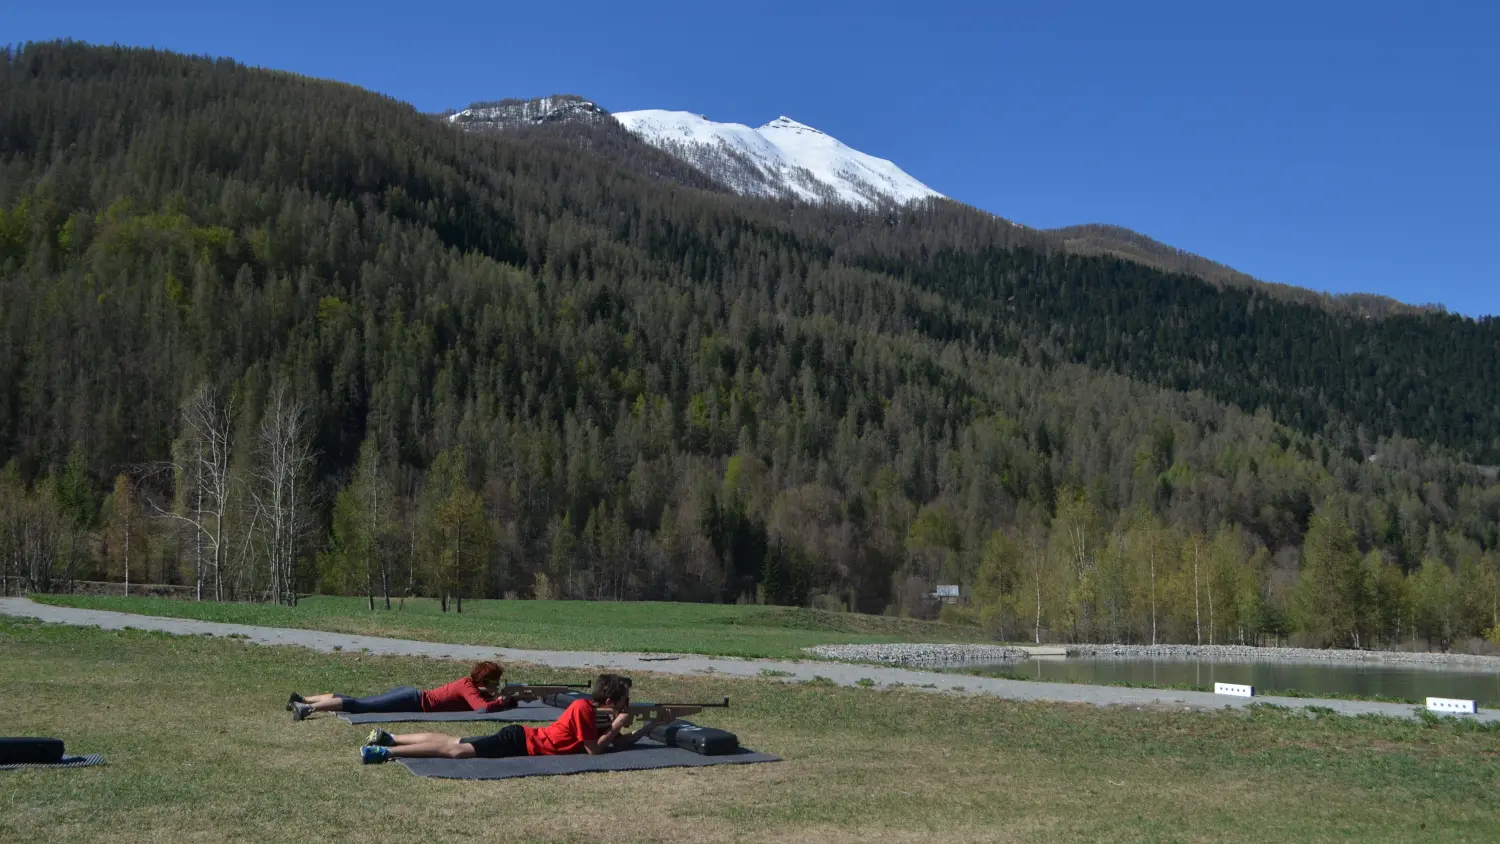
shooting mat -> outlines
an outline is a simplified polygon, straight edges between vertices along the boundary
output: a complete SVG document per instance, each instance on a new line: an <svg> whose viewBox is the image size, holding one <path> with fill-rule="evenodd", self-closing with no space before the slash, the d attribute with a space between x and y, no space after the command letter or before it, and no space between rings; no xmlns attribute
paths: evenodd
<svg viewBox="0 0 1500 844"><path fill-rule="evenodd" d="M539 703L524 703L512 709L486 713L476 711L427 713L421 712L369 713L354 714L343 712L337 713L339 717L352 724L411 722L444 722L489 721L517 722L534 721L554 721L563 714L563 709Z"/></svg>
<svg viewBox="0 0 1500 844"><path fill-rule="evenodd" d="M779 757L742 748L736 753L713 756L704 756L684 749L667 747L652 740L644 739L629 748L599 755L577 754L557 756L535 756L487 759L408 758L395 760L419 776L454 779L493 780L537 776L551 776L610 771L627 771L679 767L698 767L723 764L743 764L780 761Z"/></svg>
<svg viewBox="0 0 1500 844"><path fill-rule="evenodd" d="M103 756L98 754L90 754L81 756L64 756L60 761L47 763L17 763L0 765L0 771L31 769L66 768L88 767L105 764Z"/></svg>

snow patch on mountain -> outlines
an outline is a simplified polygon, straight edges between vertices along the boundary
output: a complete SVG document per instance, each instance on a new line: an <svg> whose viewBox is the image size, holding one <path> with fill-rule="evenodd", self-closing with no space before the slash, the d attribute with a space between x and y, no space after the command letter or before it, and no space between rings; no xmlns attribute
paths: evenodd
<svg viewBox="0 0 1500 844"><path fill-rule="evenodd" d="M792 198L816 202L836 202L865 207L891 202L902 204L915 200L942 197L891 162L855 150L823 132L784 116L755 129L742 124L717 122L689 112L655 110L613 113L619 122L642 139L689 162L739 194L777 198Z"/></svg>

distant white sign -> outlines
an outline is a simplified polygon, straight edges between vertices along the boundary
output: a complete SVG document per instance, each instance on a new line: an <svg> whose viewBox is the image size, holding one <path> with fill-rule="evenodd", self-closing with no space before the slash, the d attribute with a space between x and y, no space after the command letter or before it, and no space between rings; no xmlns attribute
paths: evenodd
<svg viewBox="0 0 1500 844"><path fill-rule="evenodd" d="M1426 700L1426 707L1429 711L1460 714L1476 714L1476 703L1472 700L1452 699L1429 697Z"/></svg>
<svg viewBox="0 0 1500 844"><path fill-rule="evenodd" d="M1254 697L1253 687L1249 685L1236 684L1216 682L1214 688L1214 693L1220 695L1224 695L1246 697Z"/></svg>
<svg viewBox="0 0 1500 844"><path fill-rule="evenodd" d="M937 585L933 595L940 598L949 597L956 598L960 596L959 585Z"/></svg>

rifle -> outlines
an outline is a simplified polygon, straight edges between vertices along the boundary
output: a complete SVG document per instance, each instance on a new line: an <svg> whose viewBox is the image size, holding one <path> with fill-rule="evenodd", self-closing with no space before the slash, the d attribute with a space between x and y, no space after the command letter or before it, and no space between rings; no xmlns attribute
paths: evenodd
<svg viewBox="0 0 1500 844"><path fill-rule="evenodd" d="M546 696L560 694L573 693L580 689L588 689L590 684L575 684L555 683L541 684L519 683L501 685L498 693L500 697L513 696L521 700L539 700Z"/></svg>
<svg viewBox="0 0 1500 844"><path fill-rule="evenodd" d="M709 708L729 708L729 699L726 695L721 703L656 703L642 702L632 703L622 710L636 717L653 721L658 720L663 710L669 711L674 718L695 714ZM596 710L599 719L607 722L622 713L612 707L602 706Z"/></svg>

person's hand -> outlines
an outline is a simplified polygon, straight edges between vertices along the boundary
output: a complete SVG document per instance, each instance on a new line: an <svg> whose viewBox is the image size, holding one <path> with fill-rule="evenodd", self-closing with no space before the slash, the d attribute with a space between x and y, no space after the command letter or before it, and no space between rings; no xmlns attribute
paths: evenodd
<svg viewBox="0 0 1500 844"><path fill-rule="evenodd" d="M614 718L611 724L611 729L615 731L621 731L632 724L634 720L634 716L628 712L622 712Z"/></svg>

